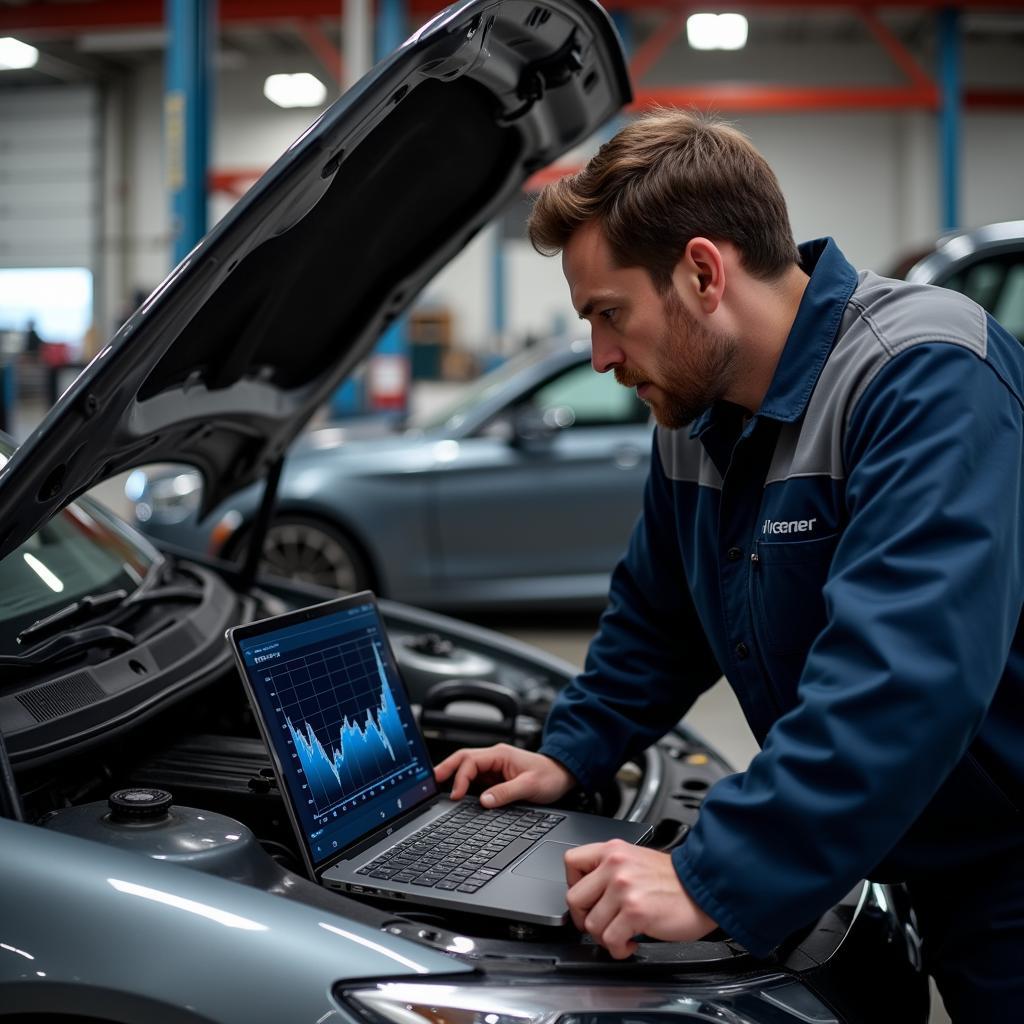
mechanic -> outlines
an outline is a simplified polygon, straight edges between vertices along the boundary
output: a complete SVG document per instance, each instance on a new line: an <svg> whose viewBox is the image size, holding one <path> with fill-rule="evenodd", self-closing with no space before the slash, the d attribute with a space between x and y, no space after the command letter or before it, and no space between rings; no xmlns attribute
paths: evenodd
<svg viewBox="0 0 1024 1024"><path fill-rule="evenodd" d="M545 255L560 252L574 307L591 326L594 368L637 390L658 421L643 511L611 582L610 599L580 676L557 698L538 754L506 746L458 751L436 768L460 799L474 780L495 783L480 796L485 807L520 800L554 802L576 785L593 790L672 726L724 672L762 749L746 771L724 778L707 793L696 826L671 854L614 843L580 847L567 853L568 902L574 922L619 959L635 951L635 936L693 941L719 926L760 957L833 906L860 878L907 882L915 905L928 965L955 1020L1024 1020L1024 629L1024 517L1024 348L975 304L956 293L855 272L831 238L796 247L777 177L746 138L729 125L686 112L662 110L622 128L579 173L545 187L530 217L530 240Z"/></svg>

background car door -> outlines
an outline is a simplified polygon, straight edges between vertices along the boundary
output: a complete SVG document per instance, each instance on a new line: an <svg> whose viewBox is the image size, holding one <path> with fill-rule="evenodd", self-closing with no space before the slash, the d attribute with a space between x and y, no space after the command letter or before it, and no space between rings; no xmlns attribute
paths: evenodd
<svg viewBox="0 0 1024 1024"><path fill-rule="evenodd" d="M593 574L599 591L624 546L641 506L643 482L648 468L652 430L647 407L610 375L597 375L586 361L563 370L491 420L477 435L452 444L451 458L437 483L442 582L478 580L484 586L523 588L541 577L557 588L557 577Z"/></svg>

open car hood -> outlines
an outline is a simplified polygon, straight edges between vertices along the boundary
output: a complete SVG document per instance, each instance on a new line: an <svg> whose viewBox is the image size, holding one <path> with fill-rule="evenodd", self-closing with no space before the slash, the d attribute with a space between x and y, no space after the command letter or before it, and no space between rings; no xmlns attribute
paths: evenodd
<svg viewBox="0 0 1024 1024"><path fill-rule="evenodd" d="M330 107L174 270L88 366L0 473L0 558L5 556L76 496L115 473L143 463L170 461L194 464L204 476L203 514L231 493L266 474L318 407L434 274L490 220L531 174L582 141L631 98L621 45L604 10L589 0L546 0L535 2L468 0L443 11Z"/></svg>

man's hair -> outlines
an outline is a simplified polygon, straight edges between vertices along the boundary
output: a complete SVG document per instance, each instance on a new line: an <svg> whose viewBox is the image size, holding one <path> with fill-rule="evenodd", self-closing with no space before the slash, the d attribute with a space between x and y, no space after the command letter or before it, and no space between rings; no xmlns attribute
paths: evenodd
<svg viewBox="0 0 1024 1024"><path fill-rule="evenodd" d="M551 256L563 249L577 228L594 219L600 223L618 265L647 268L658 290L665 290L689 240L699 236L736 245L745 269L758 279L773 280L799 260L785 202L775 174L746 136L728 124L692 111L658 109L639 117L614 135L580 171L546 186L536 200L528 222L529 237L536 251Z"/></svg>

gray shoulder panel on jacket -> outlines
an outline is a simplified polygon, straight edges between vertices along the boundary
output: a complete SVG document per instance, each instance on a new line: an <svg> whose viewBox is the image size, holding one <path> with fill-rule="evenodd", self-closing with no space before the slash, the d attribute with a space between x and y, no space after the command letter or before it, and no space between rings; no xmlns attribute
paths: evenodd
<svg viewBox="0 0 1024 1024"><path fill-rule="evenodd" d="M689 437L688 428L674 430L658 427L656 432L659 452L662 466L667 477L672 480L692 483L720 490L722 486L721 476L708 455L700 441Z"/></svg>
<svg viewBox="0 0 1024 1024"><path fill-rule="evenodd" d="M766 484L800 476L826 476L841 480L846 474L842 452L846 429L853 409L878 372L895 356L918 344L940 342L963 346L984 360L986 355L987 327L984 310L963 296L945 289L886 279L869 272L862 272L843 317L837 342L822 371L801 421L783 425Z"/></svg>

